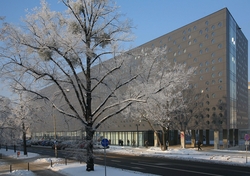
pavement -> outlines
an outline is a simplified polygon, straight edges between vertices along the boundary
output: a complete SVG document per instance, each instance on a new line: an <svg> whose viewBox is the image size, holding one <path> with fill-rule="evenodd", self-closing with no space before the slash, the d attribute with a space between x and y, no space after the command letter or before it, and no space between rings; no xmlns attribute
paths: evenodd
<svg viewBox="0 0 250 176"><path fill-rule="evenodd" d="M34 161L41 158L42 157L31 158L19 160L14 158L10 158L4 156L0 159L0 163L6 163L3 165L6 165L7 168L4 169L6 173L6 170L9 171L9 166L12 165L16 167L17 168L12 170L16 170L20 169L24 170L24 169L28 170L27 167L27 163L29 163L29 170L30 170L38 176L47 176L51 175L56 176L65 176L65 175L58 172L55 172L50 169L50 163L46 163L40 164L34 163ZM203 147L202 145L202 151L200 152L210 152L219 153L223 152L233 154L242 155L240 154L245 155L244 151L240 152L236 149L239 149L239 147L234 147L226 149L222 149L216 150L213 145L207 145L209 146L204 145ZM170 149L176 149L180 148L180 145L173 145L175 146L170 146ZM9 174L4 174L1 168L1 167L5 167L4 166L0 166L0 175L4 175L2 176L9 175ZM140 147L136 149L138 150L145 151L146 148L144 147ZM187 144L186 147L187 148L194 148ZM129 148L131 146L125 146Z"/></svg>
<svg viewBox="0 0 250 176"><path fill-rule="evenodd" d="M37 163L33 162L37 159L40 159L40 157L31 158L25 159L19 159L2 156L2 157L0 160L1 163L0 170L0 174L1 176L5 176L10 175L10 171L13 170L29 170L31 171L38 176L51 176L49 175L58 176L66 176L60 173L56 172L55 172L50 169L49 170L50 164L48 163ZM3 164L4 162L4 165L1 165Z"/></svg>

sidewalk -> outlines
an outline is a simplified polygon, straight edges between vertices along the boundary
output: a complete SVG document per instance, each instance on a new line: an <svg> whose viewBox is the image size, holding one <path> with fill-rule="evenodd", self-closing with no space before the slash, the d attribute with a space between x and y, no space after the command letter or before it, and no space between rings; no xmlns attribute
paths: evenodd
<svg viewBox="0 0 250 176"><path fill-rule="evenodd" d="M58 176L65 176L65 175L58 172L54 172L53 170L49 169L50 165L51 164L47 162L45 163L38 163L33 161L37 160L42 158L39 156L31 157L25 158L25 157L20 155L20 158L15 157L14 159L13 157L14 155L18 155L12 150L7 150L9 151L8 153L13 152L12 156L10 157L3 155L2 156L0 159L0 175L3 176L11 175L14 172L20 170L28 170L34 173L35 175L40 176L51 176L49 175ZM4 153L7 151L2 149L2 153ZM10 171L10 167L12 171L11 173ZM0 152L1 154L1 149Z"/></svg>

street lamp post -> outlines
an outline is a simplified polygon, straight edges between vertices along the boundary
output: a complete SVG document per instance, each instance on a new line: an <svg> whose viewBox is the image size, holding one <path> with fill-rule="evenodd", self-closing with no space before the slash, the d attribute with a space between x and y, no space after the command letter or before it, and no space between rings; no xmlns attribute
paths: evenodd
<svg viewBox="0 0 250 176"><path fill-rule="evenodd" d="M54 143L55 149L54 147L55 151L55 156L57 159L57 142L56 137L57 139L56 134L56 119L54 113L54 106L51 108L53 108L52 111L53 114L52 114L54 122L54 139L55 139Z"/></svg>
<svg viewBox="0 0 250 176"><path fill-rule="evenodd" d="M168 116L167 121L167 131L168 129L167 142L168 146L166 146L168 150L169 145L169 141L170 131L169 132L170 128L170 118Z"/></svg>
<svg viewBox="0 0 250 176"><path fill-rule="evenodd" d="M137 128L137 147L139 147L139 135L138 126L140 126L140 124L136 124Z"/></svg>

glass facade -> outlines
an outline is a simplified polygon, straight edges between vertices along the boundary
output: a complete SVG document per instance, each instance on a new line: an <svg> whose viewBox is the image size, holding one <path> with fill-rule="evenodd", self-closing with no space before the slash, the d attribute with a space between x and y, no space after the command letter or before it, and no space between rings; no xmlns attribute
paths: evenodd
<svg viewBox="0 0 250 176"><path fill-rule="evenodd" d="M230 128L236 128L236 123L237 125L236 118L236 100L237 102L236 95L236 24L234 20L230 14L229 17L229 51L228 49L229 56L228 60L229 66L229 71L230 73L229 78L230 82L229 84L230 106L229 104L230 110L229 115L230 119L229 121L230 123Z"/></svg>

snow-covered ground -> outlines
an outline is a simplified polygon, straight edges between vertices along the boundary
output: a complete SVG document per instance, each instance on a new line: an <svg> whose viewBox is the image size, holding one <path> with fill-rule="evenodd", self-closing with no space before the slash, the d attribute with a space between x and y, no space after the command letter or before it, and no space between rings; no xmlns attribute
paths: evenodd
<svg viewBox="0 0 250 176"><path fill-rule="evenodd" d="M132 155L143 156L164 157L168 157L181 159L192 160L207 162L218 162L222 163L235 165L250 166L250 152L235 150L217 150L211 149L203 151L199 151L195 148L182 149L177 147L171 148L167 151L161 151L160 148L153 147L147 148L136 148L124 146L110 146L110 148L106 150L107 154L111 153L118 153ZM52 170L70 176L81 175L84 171L84 175L92 176L95 175L104 175L105 171L105 166L95 165L95 172L89 172L85 171L85 165L78 163L58 164L56 163L63 163L59 162L60 158L44 158L42 159L37 159L33 162L46 162L50 163L52 159L54 164L53 167L47 167ZM150 175L148 174L119 169L118 168L106 167L106 171L107 175L112 176L121 175L125 176L130 175L128 176ZM32 153L28 153L28 156L24 156L21 151L21 155L17 158L16 154L13 150L9 150L1 149L0 151L3 155L7 155L14 158L21 159L25 159L30 158L39 157L39 155ZM20 170L16 170L8 175L14 175L23 176L21 175L30 176L35 176L31 171ZM248 160L245 159L248 154L249 156Z"/></svg>

